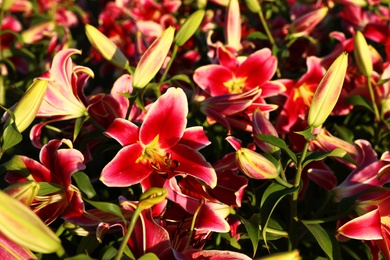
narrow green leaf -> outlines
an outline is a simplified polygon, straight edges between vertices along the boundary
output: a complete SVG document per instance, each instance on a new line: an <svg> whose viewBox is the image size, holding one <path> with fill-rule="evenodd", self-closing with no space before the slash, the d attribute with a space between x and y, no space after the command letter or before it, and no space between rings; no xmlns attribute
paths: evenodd
<svg viewBox="0 0 390 260"><path fill-rule="evenodd" d="M262 232L262 236L267 246L267 241L266 236L268 223L274 210L278 204L286 195L290 194L299 189L299 187L293 188L288 188L278 183L272 182L267 188L264 192L261 201L260 206L261 222Z"/></svg>
<svg viewBox="0 0 390 260"><path fill-rule="evenodd" d="M260 216L257 214L255 214L248 220L244 218L240 218L241 222L243 223L245 227L252 244L253 248L253 257L255 256L257 251L259 238L260 238L259 219Z"/></svg>
<svg viewBox="0 0 390 260"><path fill-rule="evenodd" d="M187 75L183 74L179 74L175 75L169 80L174 81L174 80L177 81L182 81L189 84L192 84L192 81Z"/></svg>
<svg viewBox="0 0 390 260"><path fill-rule="evenodd" d="M126 222L126 221L123 215L119 206L115 204L107 202L103 202L93 201L87 199L83 199L87 202L96 208L105 212L113 214L117 216L121 217L121 218L125 224Z"/></svg>
<svg viewBox="0 0 390 260"><path fill-rule="evenodd" d="M78 255L71 257L65 258L65 260L92 260L95 258L92 258L89 256L85 254L78 254Z"/></svg>
<svg viewBox="0 0 390 260"><path fill-rule="evenodd" d="M353 158L344 150L341 148L337 148L330 152L309 152L304 160L303 164L303 168L304 167L311 162L315 161L319 161L323 160L328 157L337 157L342 158L356 165L357 164Z"/></svg>
<svg viewBox="0 0 390 260"><path fill-rule="evenodd" d="M73 142L75 141L83 125L87 120L88 122L89 116L82 118L77 118L75 122L73 137Z"/></svg>
<svg viewBox="0 0 390 260"><path fill-rule="evenodd" d="M295 133L300 135L304 137L305 139L309 141L315 139L316 137L316 135L314 134L312 134L312 130L314 130L310 127L308 127L308 128L302 131L299 131L295 132Z"/></svg>
<svg viewBox="0 0 390 260"><path fill-rule="evenodd" d="M358 95L354 95L356 96L351 96L346 99L345 102L354 106L361 106L368 109L369 111L374 112L374 110L372 105L365 97Z"/></svg>
<svg viewBox="0 0 390 260"><path fill-rule="evenodd" d="M310 232L314 237L318 243L329 259L333 260L334 259L341 259L338 243L335 240L334 236L330 236L319 224L306 224L304 221L303 223Z"/></svg>
<svg viewBox="0 0 390 260"><path fill-rule="evenodd" d="M266 134L259 134L255 136L261 141L266 142L270 144L278 147L285 151L296 164L297 162L297 158L295 154L289 148L283 139L277 137L272 135Z"/></svg>
<svg viewBox="0 0 390 260"><path fill-rule="evenodd" d="M96 192L92 184L88 175L83 172L77 172L72 175L73 179L74 178L78 188L86 195L89 200L95 196L96 196Z"/></svg>
<svg viewBox="0 0 390 260"><path fill-rule="evenodd" d="M39 188L38 196L43 196L54 193L58 192L64 189L64 187L54 183L44 182L39 182L40 190Z"/></svg>
<svg viewBox="0 0 390 260"><path fill-rule="evenodd" d="M177 33L174 39L176 44L179 46L181 46L189 40L196 31L200 25L202 21L205 14L205 10L201 9L199 9L189 16L180 28Z"/></svg>
<svg viewBox="0 0 390 260"><path fill-rule="evenodd" d="M249 34L246 38L246 39L251 41L252 40L268 40L268 39L267 35L258 31L254 32L253 32Z"/></svg>

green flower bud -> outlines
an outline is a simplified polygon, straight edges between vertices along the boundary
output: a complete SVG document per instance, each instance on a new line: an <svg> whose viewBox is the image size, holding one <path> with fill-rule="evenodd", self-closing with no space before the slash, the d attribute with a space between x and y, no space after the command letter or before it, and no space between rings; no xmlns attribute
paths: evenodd
<svg viewBox="0 0 390 260"><path fill-rule="evenodd" d="M194 34L200 25L202 21L205 14L205 10L201 9L196 11L188 17L178 31L175 37L175 42L178 46L182 46L185 42L187 42L190 37Z"/></svg>
<svg viewBox="0 0 390 260"><path fill-rule="evenodd" d="M53 232L50 228L46 226L38 216L28 207L21 202L2 191L0 191L0 230L8 239L21 246L32 251L46 254L63 251L60 240Z"/></svg>
<svg viewBox="0 0 390 260"><path fill-rule="evenodd" d="M170 48L173 42L175 29L172 27L168 27L149 47L145 52L141 58L135 70L132 83L134 88L142 88L146 86L155 76L158 72L162 66L164 61L168 54Z"/></svg>
<svg viewBox="0 0 390 260"><path fill-rule="evenodd" d="M323 124L335 106L340 95L346 73L347 66L348 62L348 54L344 52L334 61L320 82L313 97L308 116L308 125L315 128Z"/></svg>
<svg viewBox="0 0 390 260"><path fill-rule="evenodd" d="M157 204L165 200L166 197L168 192L166 188L160 188L152 187L144 192L140 197L138 207L144 210L144 209L148 209Z"/></svg>
<svg viewBox="0 0 390 260"><path fill-rule="evenodd" d="M32 84L20 100L16 107L14 111L15 121L16 126L19 132L23 132L32 122L35 118L37 113L44 98L48 87L48 83L46 80L36 79Z"/></svg>
<svg viewBox="0 0 390 260"><path fill-rule="evenodd" d="M129 66L129 63L125 56L116 45L112 40L107 37L96 28L94 26L87 24L85 27L86 34L89 41L92 45L105 59L109 61L113 64L120 68L125 69Z"/></svg>
<svg viewBox="0 0 390 260"><path fill-rule="evenodd" d="M365 76L369 78L371 77L373 70L373 66L370 48L369 47L364 36L363 35L360 31L357 31L354 38L354 54L355 62L360 72Z"/></svg>

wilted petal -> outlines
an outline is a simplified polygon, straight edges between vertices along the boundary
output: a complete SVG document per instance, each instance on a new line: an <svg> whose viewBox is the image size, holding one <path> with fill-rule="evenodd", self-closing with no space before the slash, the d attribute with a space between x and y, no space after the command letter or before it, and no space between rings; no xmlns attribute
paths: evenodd
<svg viewBox="0 0 390 260"><path fill-rule="evenodd" d="M140 156L143 149L138 143L123 147L116 155L103 169L101 174L100 179L106 186L113 187L125 187L133 185L138 183L151 174L152 170L150 166L135 162Z"/></svg>
<svg viewBox="0 0 390 260"><path fill-rule="evenodd" d="M146 145L152 142L158 136L159 147L164 149L171 147L177 143L182 138L187 121L186 117L188 113L188 105L187 98L183 90L179 88L169 88L166 93L161 96L150 108L140 129L140 138L141 144Z"/></svg>
<svg viewBox="0 0 390 260"><path fill-rule="evenodd" d="M339 233L347 237L355 239L368 240L376 240L383 239L381 231L381 219L380 214L378 209L377 209L363 215L353 219L342 226L338 230Z"/></svg>

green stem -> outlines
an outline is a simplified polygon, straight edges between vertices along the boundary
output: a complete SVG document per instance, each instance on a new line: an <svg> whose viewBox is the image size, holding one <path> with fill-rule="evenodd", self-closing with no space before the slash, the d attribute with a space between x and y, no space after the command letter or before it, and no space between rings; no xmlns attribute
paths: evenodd
<svg viewBox="0 0 390 260"><path fill-rule="evenodd" d="M298 188L297 190L293 192L292 197L291 208L291 212L289 232L290 238L289 251L296 248L297 244L297 227L299 219L298 218L298 196L300 191ZM306 156L308 149L310 141L308 140L307 139L297 166L297 170L294 183L294 188L300 187L299 186L301 181L301 177L303 169L303 162Z"/></svg>
<svg viewBox="0 0 390 260"><path fill-rule="evenodd" d="M165 69L163 74L159 82L162 83L165 79L168 72L171 66L172 65L177 53L178 49L178 45L176 44L175 43L172 51L171 57L168 64L167 65L166 69Z"/></svg>
<svg viewBox="0 0 390 260"><path fill-rule="evenodd" d="M119 249L117 255L115 259L118 260L120 260L127 245L129 239L133 231L137 220L142 211L142 209L138 207L137 207L134 212L132 216L129 224L127 228L127 231L123 239Z"/></svg>
<svg viewBox="0 0 390 260"><path fill-rule="evenodd" d="M368 87L370 95L374 110L375 116L376 121L378 122L380 121L380 117L378 108L376 104L375 97L371 82L371 77L372 76L368 77L367 78Z"/></svg>
<svg viewBox="0 0 390 260"><path fill-rule="evenodd" d="M259 10L258 14L261 21L263 27L268 38L270 43L271 43L272 47L272 52L276 57L277 53L276 52L278 48L277 47L274 39L270 31L267 23L262 10L261 4L259 4L260 9ZM277 68L277 75L279 79L281 76L281 74L279 68Z"/></svg>
<svg viewBox="0 0 390 260"><path fill-rule="evenodd" d="M190 231L187 242L186 243L185 247L183 251L185 251L189 246L192 238L194 227L195 229L195 224L197 217L198 214L201 208L204 203L204 200L202 199L193 216L192 222L191 225Z"/></svg>

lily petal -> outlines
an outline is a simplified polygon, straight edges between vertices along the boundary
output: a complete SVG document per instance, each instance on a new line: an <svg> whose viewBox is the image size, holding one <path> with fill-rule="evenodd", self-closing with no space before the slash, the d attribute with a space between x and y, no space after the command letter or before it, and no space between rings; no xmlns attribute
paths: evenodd
<svg viewBox="0 0 390 260"><path fill-rule="evenodd" d="M361 216L353 219L342 226L338 230L338 232L347 237L355 239L370 240L376 240L383 239L381 231L381 224L379 208Z"/></svg>
<svg viewBox="0 0 390 260"><path fill-rule="evenodd" d="M116 118L104 134L116 140L123 146L129 145L137 142L138 141L139 129L135 124L127 120L119 118Z"/></svg>

